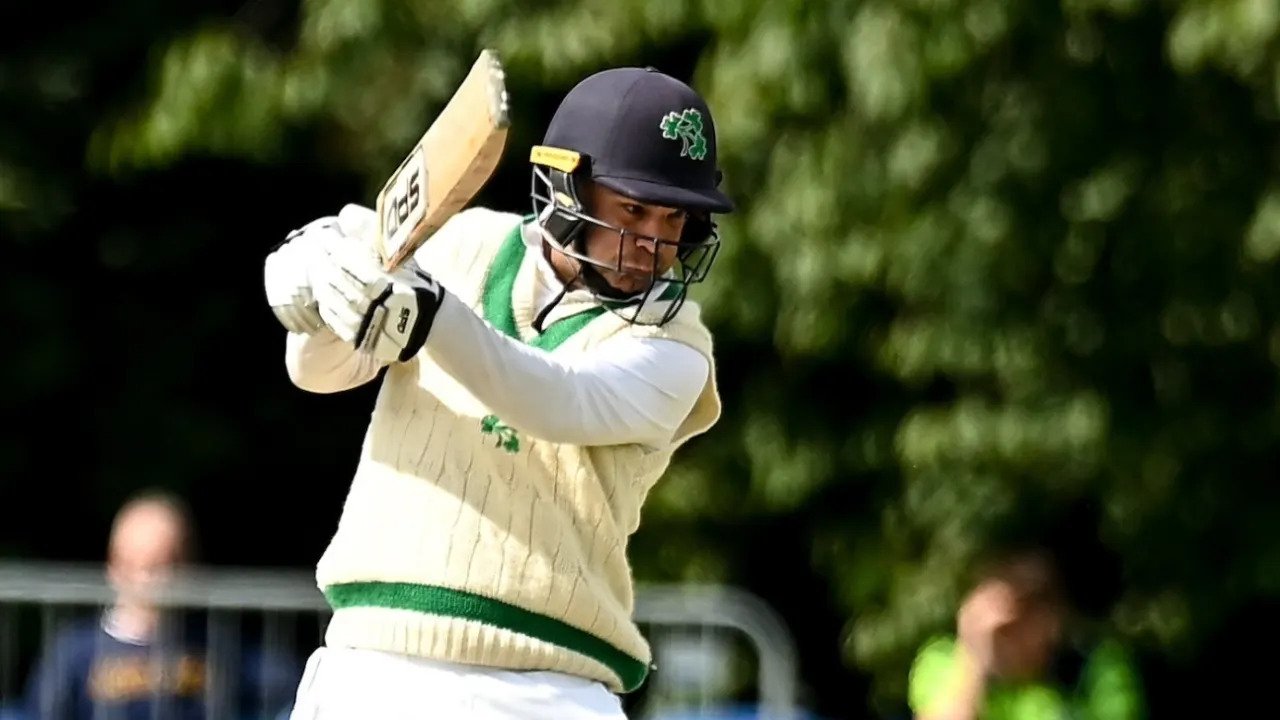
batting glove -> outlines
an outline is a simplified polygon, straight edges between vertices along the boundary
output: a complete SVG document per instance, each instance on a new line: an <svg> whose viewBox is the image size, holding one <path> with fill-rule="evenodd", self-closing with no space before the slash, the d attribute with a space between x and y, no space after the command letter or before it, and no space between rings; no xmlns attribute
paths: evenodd
<svg viewBox="0 0 1280 720"><path fill-rule="evenodd" d="M292 333L309 334L319 330L324 324L311 288L311 269L325 258L324 245L339 234L337 217L323 217L287 234L285 239L272 248L264 263L264 284L267 301L276 318L285 329Z"/></svg>
<svg viewBox="0 0 1280 720"><path fill-rule="evenodd" d="M392 273L385 273L370 244L327 244L328 262L321 265L313 276L313 288L321 318L340 337L384 363L409 360L422 348L444 296L445 289L428 274L411 262Z"/></svg>

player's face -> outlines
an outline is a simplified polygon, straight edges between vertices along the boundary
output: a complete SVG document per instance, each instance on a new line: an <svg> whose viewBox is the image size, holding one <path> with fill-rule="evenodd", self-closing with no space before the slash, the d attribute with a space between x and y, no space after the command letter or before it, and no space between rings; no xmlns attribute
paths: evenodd
<svg viewBox="0 0 1280 720"><path fill-rule="evenodd" d="M627 294L642 293L660 276L670 270L677 260L677 246L688 215L684 210L640 202L592 182L589 186L587 205L597 219L624 232L588 223L585 238L585 253L596 262L609 268L597 268L606 281L617 290Z"/></svg>

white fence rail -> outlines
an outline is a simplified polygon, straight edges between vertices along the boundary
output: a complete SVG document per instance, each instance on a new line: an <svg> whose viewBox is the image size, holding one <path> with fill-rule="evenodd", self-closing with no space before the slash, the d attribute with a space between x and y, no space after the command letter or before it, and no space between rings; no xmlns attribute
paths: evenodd
<svg viewBox="0 0 1280 720"><path fill-rule="evenodd" d="M732 586L672 585L642 585L637 588L636 617L654 647L656 670L628 712L641 720L696 717L733 697L755 707L755 719L790 720L800 717L797 704L798 666L793 640L783 620L758 597ZM202 612L207 619L209 650L239 646L242 617L254 617L256 638L267 650L302 659L321 641L329 610L308 569L219 568L200 567L177 578L157 600L160 604ZM115 599L99 565L38 562L0 561L0 707L15 708L23 692L33 652L51 639L68 615L104 608ZM206 698L209 717L231 717L218 707L225 698ZM17 720L37 720L16 714Z"/></svg>

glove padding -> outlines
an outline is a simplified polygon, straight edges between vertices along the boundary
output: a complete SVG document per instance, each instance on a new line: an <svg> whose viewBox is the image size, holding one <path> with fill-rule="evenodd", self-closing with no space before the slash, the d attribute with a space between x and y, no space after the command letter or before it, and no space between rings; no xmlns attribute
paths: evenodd
<svg viewBox="0 0 1280 720"><path fill-rule="evenodd" d="M337 217L323 217L289 233L267 256L264 263L264 284L267 302L280 324L291 333L309 334L319 330L324 324L311 289L311 269L328 257L322 247L340 235Z"/></svg>
<svg viewBox="0 0 1280 720"><path fill-rule="evenodd" d="M416 355L423 345L444 297L444 288L428 274L411 262L391 273L383 271L370 244L362 243L327 244L328 262L319 265L312 278L312 286L321 318L338 336L383 362L405 361Z"/></svg>

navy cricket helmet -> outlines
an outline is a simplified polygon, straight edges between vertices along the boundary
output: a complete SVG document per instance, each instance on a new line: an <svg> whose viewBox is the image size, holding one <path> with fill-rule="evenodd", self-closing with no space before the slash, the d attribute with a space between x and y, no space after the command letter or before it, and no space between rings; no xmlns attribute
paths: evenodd
<svg viewBox="0 0 1280 720"><path fill-rule="evenodd" d="M651 300L664 303L653 324L665 323L679 311L690 285L704 280L719 249L719 234L711 214L733 212L735 205L719 188L722 174L718 165L715 123L704 99L684 82L651 68L625 68L604 70L582 80L565 96L552 118L541 144L531 149L533 210L548 239L566 254L579 261L583 283L612 309L634 308L627 320L640 323ZM622 272L622 268L587 257L581 240L588 224L618 233L619 243L636 234L598 219L580 193L585 182L593 182L637 201L687 211L687 219L679 240L646 238L656 244L677 245L676 265L662 273L656 264L644 292L626 296L604 280L598 270Z"/></svg>

